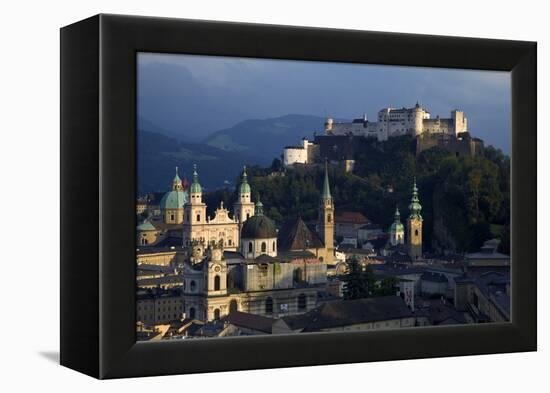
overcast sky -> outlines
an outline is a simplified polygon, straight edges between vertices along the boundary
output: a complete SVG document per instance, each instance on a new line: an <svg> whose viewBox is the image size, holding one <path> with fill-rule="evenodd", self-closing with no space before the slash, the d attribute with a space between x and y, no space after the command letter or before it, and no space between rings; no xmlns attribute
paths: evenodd
<svg viewBox="0 0 550 393"><path fill-rule="evenodd" d="M290 114L304 114L349 119L360 117L365 113L374 122L378 110L387 107L413 107L417 101L434 116L450 117L450 110L457 109L465 111L471 134L509 153L510 149L510 74L506 72L332 63L205 56L140 53L138 57L138 112L139 116L172 133L191 134L200 139L217 130L229 127L243 120L274 117Z"/></svg>

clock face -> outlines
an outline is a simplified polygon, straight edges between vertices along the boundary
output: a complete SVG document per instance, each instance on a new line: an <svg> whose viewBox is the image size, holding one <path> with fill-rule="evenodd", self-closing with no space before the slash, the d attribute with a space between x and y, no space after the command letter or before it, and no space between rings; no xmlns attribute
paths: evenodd
<svg viewBox="0 0 550 393"><path fill-rule="evenodd" d="M214 269L215 272L220 272L221 269L220 266L215 266Z"/></svg>

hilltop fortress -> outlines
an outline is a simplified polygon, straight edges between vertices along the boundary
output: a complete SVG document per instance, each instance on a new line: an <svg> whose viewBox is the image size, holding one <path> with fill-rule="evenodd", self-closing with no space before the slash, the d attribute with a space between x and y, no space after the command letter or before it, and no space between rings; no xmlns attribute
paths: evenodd
<svg viewBox="0 0 550 393"><path fill-rule="evenodd" d="M437 146L458 155L465 155L474 156L480 153L483 148L483 140L476 138L472 138L468 132L468 121L463 112L458 110L452 110L450 118L432 117L431 113L420 106L418 101L414 107L397 109L388 107L380 110L376 122L369 121L366 115L348 122L336 122L331 118L326 119L323 135L316 134L313 141L304 138L301 146L286 146L283 153L284 166L291 166L297 164L311 164L316 162L322 157L327 157L332 161L345 161L347 168L351 170L353 165L354 146L353 138L374 138L381 142L386 141L390 138L406 135L416 138L416 150L417 154L424 150Z"/></svg>
<svg viewBox="0 0 550 393"><path fill-rule="evenodd" d="M370 137L375 138L379 141L385 141L392 137L404 135L408 135L417 136L425 134L444 134L456 136L460 134L468 131L467 119L462 111L452 110L450 118L441 118L438 116L431 118L431 113L421 107L418 102L413 108L404 108L399 109L391 108L385 108L379 111L377 121L373 122L369 121L366 115L361 118L355 119L351 122L334 122L333 118L328 118L325 124L325 135L349 135Z"/></svg>

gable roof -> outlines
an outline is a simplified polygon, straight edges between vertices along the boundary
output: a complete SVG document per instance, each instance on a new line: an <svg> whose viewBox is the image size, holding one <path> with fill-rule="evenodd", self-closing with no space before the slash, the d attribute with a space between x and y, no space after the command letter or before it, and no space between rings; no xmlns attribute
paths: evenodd
<svg viewBox="0 0 550 393"><path fill-rule="evenodd" d="M311 231L299 216L284 223L278 235L278 248L283 251L301 250L315 248L319 248L323 247L323 243L316 233Z"/></svg>
<svg viewBox="0 0 550 393"><path fill-rule="evenodd" d="M368 224L370 222L363 214L359 212L349 211L343 211L341 212L337 212L335 216L335 222L338 223L364 224Z"/></svg>
<svg viewBox="0 0 550 393"><path fill-rule="evenodd" d="M238 327L241 327L270 334L272 333L273 326L277 320L272 318L254 314L241 312L237 311L233 311L225 317L225 321L229 323Z"/></svg>
<svg viewBox="0 0 550 393"><path fill-rule="evenodd" d="M412 312L401 297L397 296L386 296L380 297L351 300L340 300L326 303L305 314L299 316L282 318L293 330L303 327L303 332L311 332L329 328L333 328L364 323L399 319L413 316Z"/></svg>

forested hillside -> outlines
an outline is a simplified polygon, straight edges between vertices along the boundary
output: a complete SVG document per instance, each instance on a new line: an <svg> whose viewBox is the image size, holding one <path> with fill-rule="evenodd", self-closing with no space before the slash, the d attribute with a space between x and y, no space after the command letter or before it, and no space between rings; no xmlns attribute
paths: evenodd
<svg viewBox="0 0 550 393"><path fill-rule="evenodd" d="M483 157L457 157L438 148L427 150L415 157L414 140L407 136L383 142L363 140L357 154L354 175L346 175L342 168L330 167L331 187L336 209L360 211L373 221L387 227L391 224L396 205L400 208L403 224L407 218L413 180L416 175L423 211L425 249L435 251L449 250L460 252L477 250L484 240L494 237L502 238L501 251L509 253L510 189L510 160L502 152L491 147L486 148ZM286 170L282 174L274 175L281 166L276 159L271 168L252 167L249 171L249 177L254 194L260 194L267 214L279 223L290 217L298 215L307 220L316 218L319 194L323 176L323 167ZM234 202L233 191L228 189L215 192L205 197L211 207L222 199L226 204Z"/></svg>

